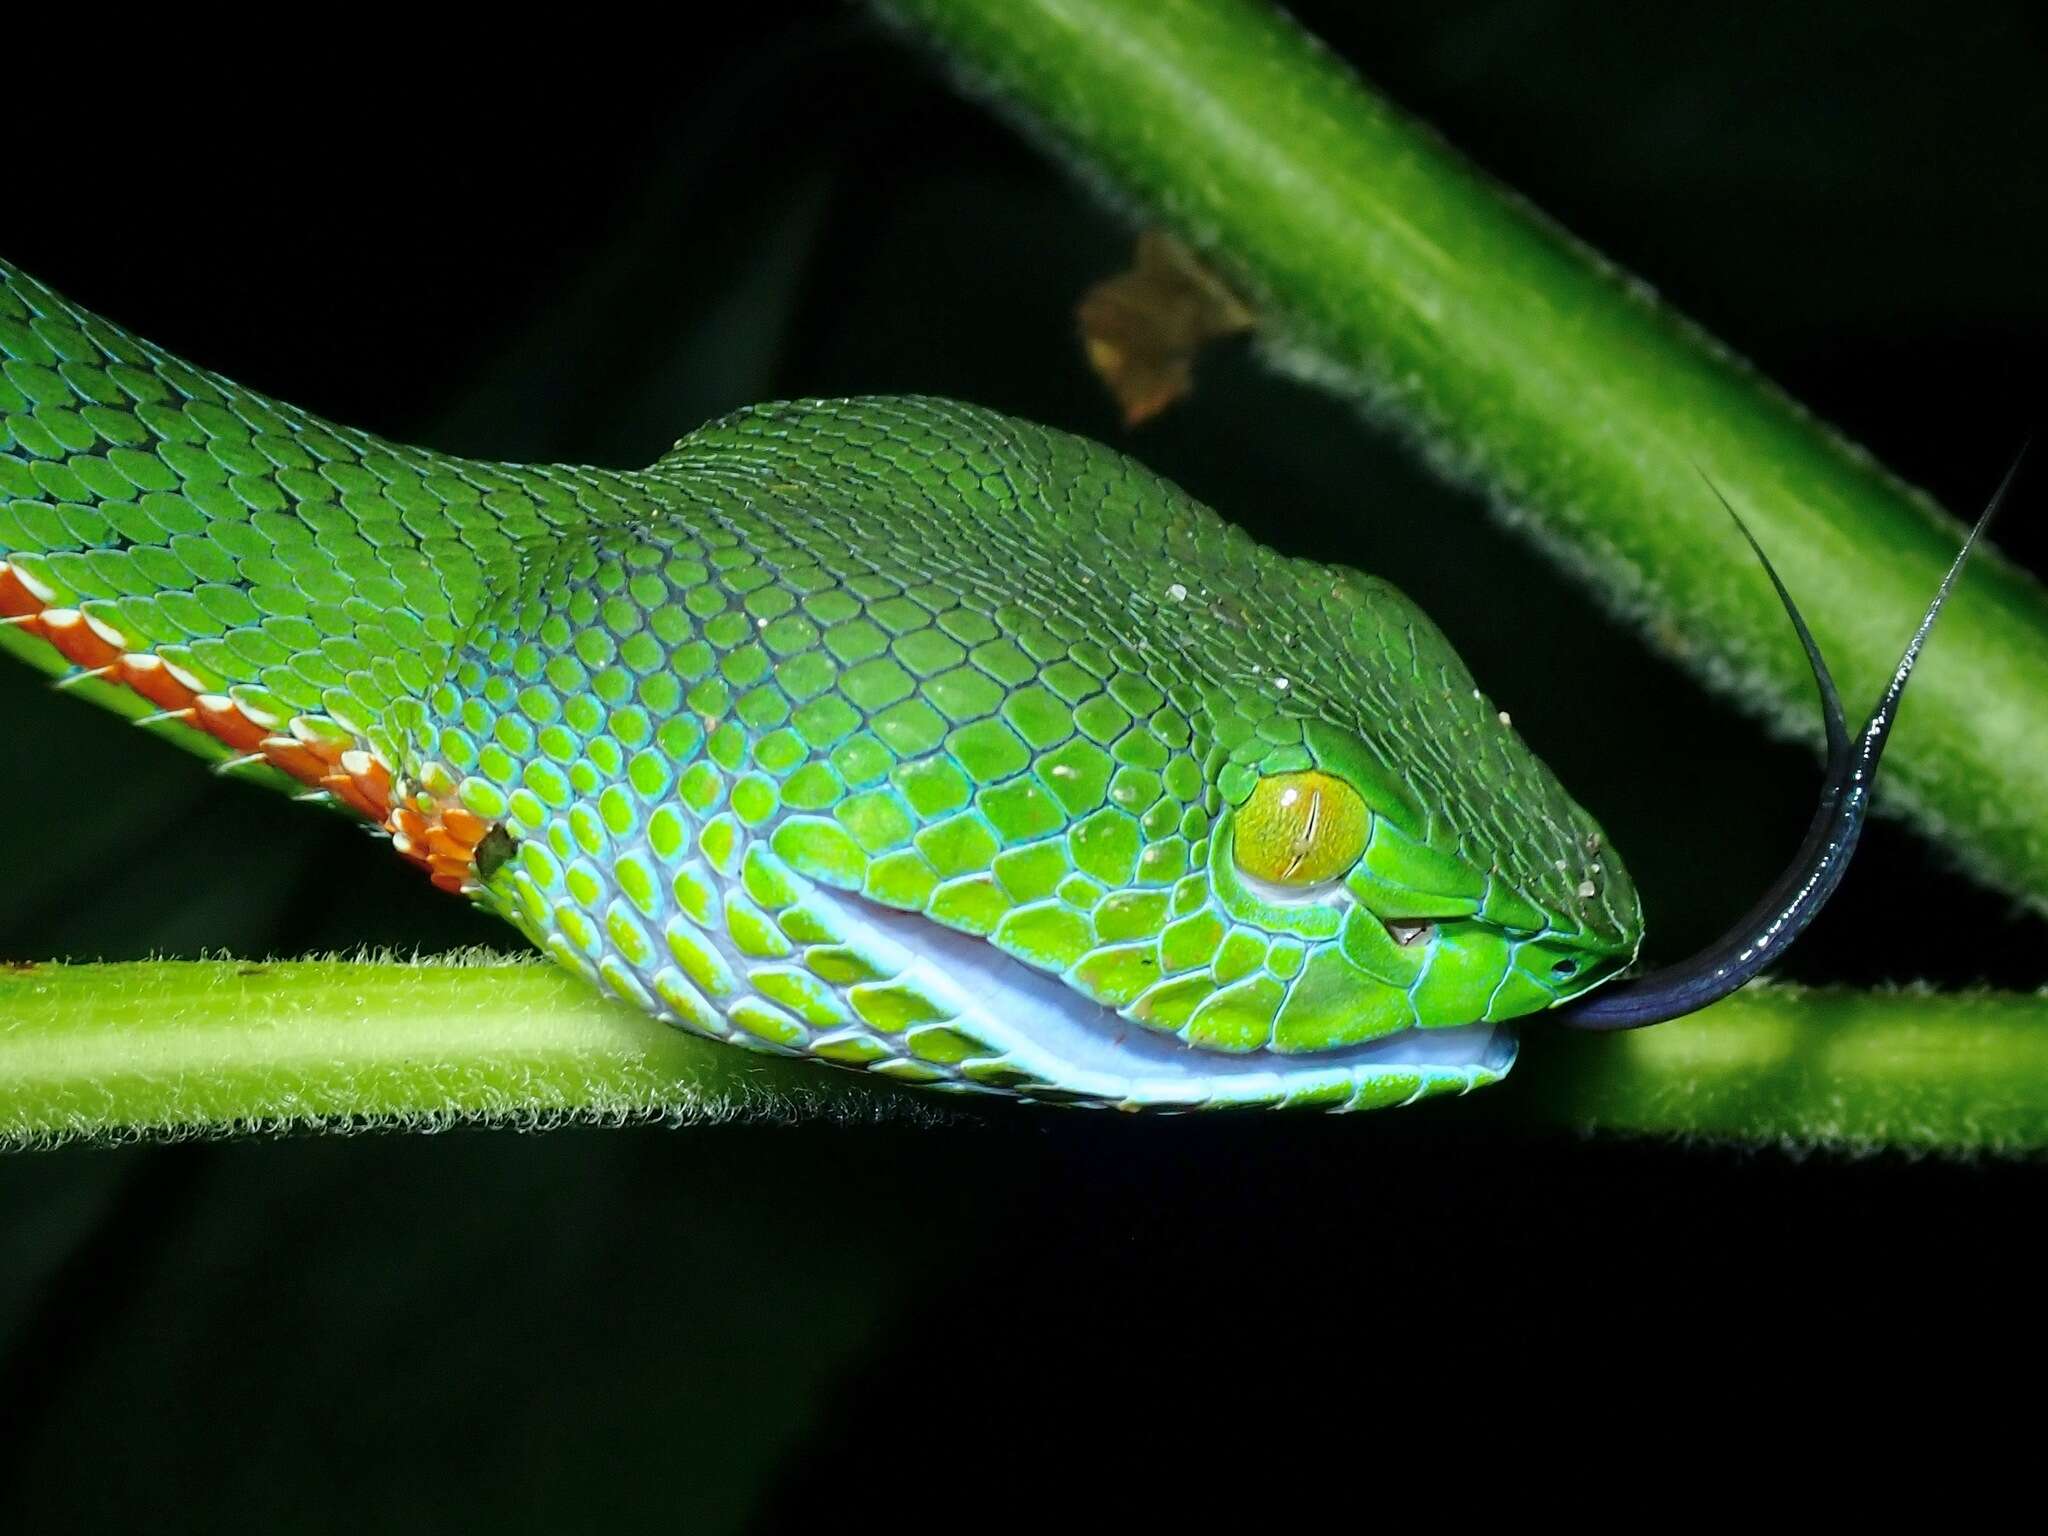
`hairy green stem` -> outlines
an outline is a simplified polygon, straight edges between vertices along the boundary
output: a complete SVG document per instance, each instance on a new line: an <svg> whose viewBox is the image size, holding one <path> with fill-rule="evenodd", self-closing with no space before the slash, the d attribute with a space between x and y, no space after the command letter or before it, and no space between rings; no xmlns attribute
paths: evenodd
<svg viewBox="0 0 2048 1536"><path fill-rule="evenodd" d="M325 960L262 963L219 961L0 967L0 1147L287 1128L433 1128L456 1123L676 1122L834 1115L846 1118L935 1117L939 1102L884 1084L694 1038L597 993L575 976L539 960L480 956L426 963Z"/></svg>
<svg viewBox="0 0 2048 1536"><path fill-rule="evenodd" d="M536 961L460 956L438 962L188 962L16 967L0 970L0 1147L272 1129L424 1128L478 1122L531 1125L655 1119L681 1123L744 1117L939 1118L941 1102L891 1085L701 1041L600 996L566 973ZM1535 1023L1510 1086L1438 1113L1503 1117L1525 1125L1840 1146L1882 1145L1957 1153L2048 1148L2048 995L1814 992L1758 985L1694 1018L1631 1036L1576 1037Z"/></svg>
<svg viewBox="0 0 2048 1536"><path fill-rule="evenodd" d="M1503 1096L1512 1113L1532 1123L1611 1133L1697 1136L1736 1141L1944 1152L2037 1152L2048 1147L2048 993L1814 990L1756 983L1700 1014L1633 1033L1583 1036L1533 1023L1525 1033L1523 1057Z"/></svg>
<svg viewBox="0 0 2048 1536"><path fill-rule="evenodd" d="M1816 737L1810 682L1778 607L1700 476L1707 473L1755 529L1798 597L1852 702L1874 697L1963 533L1960 527L1693 327L1387 104L1279 12L1248 0L881 0L883 10L937 42L975 85L1038 132L1097 189L1179 234L1256 305L1275 357L1400 424L1448 474L1485 490L1501 513L1716 687L1787 734ZM1979 873L2048 912L2048 597L2036 581L1987 550L1948 609L1894 737L1883 797L1963 854ZM2003 465L1985 465L1987 495Z"/></svg>

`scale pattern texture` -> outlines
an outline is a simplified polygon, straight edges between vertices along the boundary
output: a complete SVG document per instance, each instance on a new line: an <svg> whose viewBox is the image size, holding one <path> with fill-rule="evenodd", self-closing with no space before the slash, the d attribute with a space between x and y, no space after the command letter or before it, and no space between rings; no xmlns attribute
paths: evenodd
<svg viewBox="0 0 2048 1536"><path fill-rule="evenodd" d="M1627 963L1641 934L1635 892L1597 829L1477 688L1436 627L1384 581L1271 552L1129 458L1087 441L953 402L909 397L758 406L700 429L643 472L455 460L333 426L165 355L0 264L0 617L0 644L85 686L199 751L372 817L444 885L467 891L596 982L700 1033L942 1085L1127 1104L1394 1102L1491 1080L1505 1063L1373 1058L1372 1042L1516 1017L1574 995ZM1275 891L1237 870L1231 820L1262 780L1315 769L1363 798L1370 829L1348 870L1312 892ZM1142 1038L1128 1070L1068 1064L988 983L1005 966L1045 979L1067 1026Z"/></svg>

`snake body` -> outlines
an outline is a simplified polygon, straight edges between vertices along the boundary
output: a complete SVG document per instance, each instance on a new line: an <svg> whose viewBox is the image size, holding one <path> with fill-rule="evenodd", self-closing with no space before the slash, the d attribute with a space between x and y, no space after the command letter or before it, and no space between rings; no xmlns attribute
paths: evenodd
<svg viewBox="0 0 2048 1536"><path fill-rule="evenodd" d="M1394 1104L1495 1081L1513 1061L1511 1020L1575 997L1628 964L1642 932L1635 890L1599 830L1482 694L1435 625L1385 581L1270 551L1128 457L1079 438L943 399L871 398L764 404L702 427L642 471L486 463L405 447L325 422L173 358L0 265L0 643L216 760L364 816L442 886L469 895L590 982L693 1032L938 1087L1129 1107Z"/></svg>

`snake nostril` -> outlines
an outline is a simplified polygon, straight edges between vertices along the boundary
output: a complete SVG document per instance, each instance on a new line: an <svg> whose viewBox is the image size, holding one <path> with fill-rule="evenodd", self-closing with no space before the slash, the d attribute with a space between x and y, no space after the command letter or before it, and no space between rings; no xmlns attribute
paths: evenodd
<svg viewBox="0 0 2048 1536"><path fill-rule="evenodd" d="M1554 979L1561 980L1569 979L1577 974L1579 967L1579 963L1576 959L1567 957L1556 962L1551 969L1551 973Z"/></svg>

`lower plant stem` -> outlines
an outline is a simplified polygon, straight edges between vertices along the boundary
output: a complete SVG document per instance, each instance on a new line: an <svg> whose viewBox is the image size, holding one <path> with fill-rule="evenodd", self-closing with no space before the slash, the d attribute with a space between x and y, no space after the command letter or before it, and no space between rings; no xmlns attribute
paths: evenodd
<svg viewBox="0 0 2048 1536"><path fill-rule="evenodd" d="M302 1127L419 1128L472 1121L532 1124L653 1119L938 1117L945 1100L813 1064L769 1058L691 1037L597 994L567 973L534 961L460 958L442 962L185 962L0 968L0 1147ZM1758 985L1696 1017L1632 1035L1591 1037L1533 1023L1509 1086L1432 1111L1552 1128L1964 1152L2048 1149L2048 995L1818 992Z"/></svg>
<svg viewBox="0 0 2048 1536"><path fill-rule="evenodd" d="M704 1041L603 997L563 970L535 961L465 958L452 963L302 962L164 962L0 967L0 1146L293 1127L429 1128L443 1123L667 1120L928 1114L933 1106L892 1086Z"/></svg>
<svg viewBox="0 0 2048 1536"><path fill-rule="evenodd" d="M1611 1133L1690 1135L1754 1143L1780 1142L1957 1153L2048 1150L2048 994L1904 991L1882 993L1757 984L1697 1015L1632 1033L1587 1036L1533 1022L1525 1032L1522 1058L1504 1096L1508 1113L1537 1124Z"/></svg>

